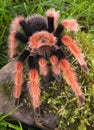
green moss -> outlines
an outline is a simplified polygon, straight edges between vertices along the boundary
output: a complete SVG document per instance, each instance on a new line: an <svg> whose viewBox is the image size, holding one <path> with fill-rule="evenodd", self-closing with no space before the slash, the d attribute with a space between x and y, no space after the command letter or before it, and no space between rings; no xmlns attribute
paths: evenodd
<svg viewBox="0 0 94 130"><path fill-rule="evenodd" d="M13 100L13 91L14 87L13 89L14 84L13 86L13 81L6 81L0 85L0 92L4 93L2 94L6 96L4 97L7 97L9 101ZM28 108L31 108L31 104L29 95L27 90L26 87L25 82L22 87L23 87L22 92L20 99L20 104L22 104L28 106ZM24 108L24 107L23 106L23 108Z"/></svg>
<svg viewBox="0 0 94 130"><path fill-rule="evenodd" d="M3 82L0 86L0 92L1 90L3 94L8 97L9 101L11 98L13 86L13 82L9 81L11 82L8 81Z"/></svg>

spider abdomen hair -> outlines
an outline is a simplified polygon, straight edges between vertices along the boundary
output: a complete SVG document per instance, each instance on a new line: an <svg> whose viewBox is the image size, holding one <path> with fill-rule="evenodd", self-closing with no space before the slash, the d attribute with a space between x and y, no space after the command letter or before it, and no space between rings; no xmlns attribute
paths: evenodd
<svg viewBox="0 0 94 130"><path fill-rule="evenodd" d="M36 15L32 16L27 19L27 23L32 31L32 33L35 33L37 31L47 30L48 26L47 24L47 20L43 17L40 15Z"/></svg>

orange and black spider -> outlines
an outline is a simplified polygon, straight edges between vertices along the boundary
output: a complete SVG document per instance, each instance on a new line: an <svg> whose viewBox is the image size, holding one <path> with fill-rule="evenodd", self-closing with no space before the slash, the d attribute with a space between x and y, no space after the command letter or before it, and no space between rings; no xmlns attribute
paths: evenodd
<svg viewBox="0 0 94 130"><path fill-rule="evenodd" d="M74 92L82 105L84 102L84 98L75 73L71 67L63 52L63 48L65 44L68 48L75 57L84 71L87 72L88 68L84 59L81 51L79 47L76 45L75 40L73 40L70 36L66 35L63 34L63 31L65 28L75 32L79 29L79 26L75 19L71 19L67 20L67 19L61 21L61 23L57 24L58 23L59 15L59 11L55 11L55 9L51 9L46 12L46 17L40 16L42 15L31 15L30 17L26 18L22 16L16 17L12 22L10 27L9 44L9 54L10 58L13 58L16 53L16 48L18 44L19 40L20 41L25 44L26 44L26 46L24 50L20 55L17 62L16 61L14 84L14 91L13 95L15 99L15 103L18 103L21 94L23 81L23 64L26 59L28 60L29 72L29 81L28 83L30 96L32 100L32 103L34 110L38 110L36 109L39 108L40 104L40 92L41 94L39 79L39 73L43 78L44 80L48 80L49 70L49 65L47 64L47 60L49 60L51 64L52 72L54 75L57 81L60 82L61 80L61 72L63 71L66 76L67 80L67 82L71 87ZM19 31L21 27L22 31Z"/></svg>

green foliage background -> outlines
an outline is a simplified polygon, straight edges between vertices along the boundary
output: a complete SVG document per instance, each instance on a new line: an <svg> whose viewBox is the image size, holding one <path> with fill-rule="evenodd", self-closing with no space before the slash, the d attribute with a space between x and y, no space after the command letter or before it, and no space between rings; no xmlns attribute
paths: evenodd
<svg viewBox="0 0 94 130"><path fill-rule="evenodd" d="M44 105L48 104L50 111L55 112L57 117L60 117L58 129L63 130L61 129L68 130L93 130L94 128L94 4L93 0L41 0L0 0L0 68L4 66L8 62L7 45L7 40L9 33L9 27L11 20L15 17L19 15L23 15L27 16L31 14L35 14L39 13L43 15L44 15L46 10L50 8L55 8L60 11L61 16L60 19L73 18L77 19L77 20L81 27L79 31L77 33L65 32L66 33L75 39L82 50L86 59L89 69L89 73L84 73L80 68L74 57L67 51L67 58L70 62L72 67L74 68L77 73L79 82L80 82L80 87L81 85L85 98L85 105L83 106L79 106L77 102L77 100L75 96L71 91L69 87L64 80L59 84L54 81L52 81L48 92L43 90L41 100ZM3 120L4 122L3 124L1 119L0 125L1 123L5 126L3 126L4 130L6 127L5 123L6 124L5 120ZM20 129L22 129L22 127L16 128L16 125L14 128L15 130Z"/></svg>

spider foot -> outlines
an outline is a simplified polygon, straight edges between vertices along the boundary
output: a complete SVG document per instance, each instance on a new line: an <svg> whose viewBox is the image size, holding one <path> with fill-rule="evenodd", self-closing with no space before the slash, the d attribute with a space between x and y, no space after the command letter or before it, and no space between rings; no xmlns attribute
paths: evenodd
<svg viewBox="0 0 94 130"><path fill-rule="evenodd" d="M57 81L57 82L61 82L62 78L61 75L58 75L54 74L54 76Z"/></svg>
<svg viewBox="0 0 94 130"><path fill-rule="evenodd" d="M47 76L43 76L43 81L46 83L50 82L49 81L49 75L45 75Z"/></svg>
<svg viewBox="0 0 94 130"><path fill-rule="evenodd" d="M79 95L78 98L79 102L81 106L85 104L84 96L83 95Z"/></svg>
<svg viewBox="0 0 94 130"><path fill-rule="evenodd" d="M20 99L18 98L14 98L14 102L15 106L19 105L19 103Z"/></svg>
<svg viewBox="0 0 94 130"><path fill-rule="evenodd" d="M41 116L40 111L40 107L37 107L34 111L34 117L35 119L39 119Z"/></svg>
<svg viewBox="0 0 94 130"><path fill-rule="evenodd" d="M88 72L89 70L87 66L88 65L82 65L81 67L84 72Z"/></svg>

